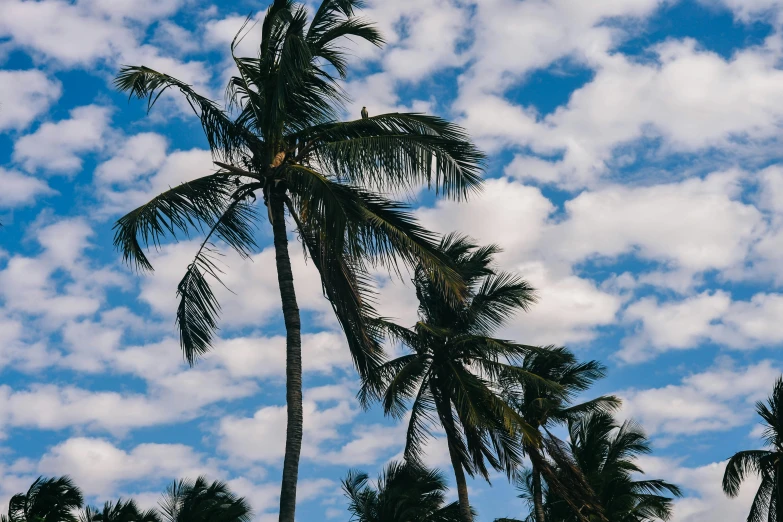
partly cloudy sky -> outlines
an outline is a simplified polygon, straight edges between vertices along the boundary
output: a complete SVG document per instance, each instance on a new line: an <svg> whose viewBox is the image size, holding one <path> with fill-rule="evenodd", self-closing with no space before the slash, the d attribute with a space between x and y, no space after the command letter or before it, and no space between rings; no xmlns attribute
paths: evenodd
<svg viewBox="0 0 783 522"><path fill-rule="evenodd" d="M688 495L676 504L676 522L742 521L754 491L749 483L737 500L724 499L719 486L725 459L735 451L760 445L752 403L766 395L783 368L783 148L783 0L369 0L363 15L378 22L389 43L383 50L356 47L347 89L354 98L345 117L355 118L364 104L372 115L391 110L427 111L463 124L490 158L485 191L465 205L423 198L416 211L422 221L440 233L460 229L483 242L503 245L500 265L525 277L540 291L540 304L508 325L503 335L531 344L566 344L583 357L605 361L610 375L590 393L616 393L626 399L623 414L641 420L654 441L655 455L644 459L645 470L683 485ZM214 352L191 370L183 364L174 326L175 287L197 246L191 242L165 245L154 255L155 275L132 275L112 248L112 224L118 217L161 190L213 169L200 128L180 99L167 98L147 117L143 104L115 93L110 82L121 64L146 65L171 74L218 98L229 72L227 46L247 15L263 12L266 2L243 0L0 0L0 337L0 506L39 475L71 474L93 502L130 494L151 505L171 478L204 474L226 480L252 503L261 521L275 520L284 434L284 339L268 226L259 238L263 248L248 261L227 256L222 322ZM338 480L352 467L375 473L402 449L402 427L376 411L362 412L354 398L357 377L311 266L291 247L304 324L305 430L299 520L347 520ZM472 482L472 498L483 520L522 514L526 508L499 476L492 483ZM382 312L406 322L414 321L415 299L408 286L382 279ZM442 440L431 443L428 462L449 471ZM252 35L243 42L244 53L254 54Z"/></svg>

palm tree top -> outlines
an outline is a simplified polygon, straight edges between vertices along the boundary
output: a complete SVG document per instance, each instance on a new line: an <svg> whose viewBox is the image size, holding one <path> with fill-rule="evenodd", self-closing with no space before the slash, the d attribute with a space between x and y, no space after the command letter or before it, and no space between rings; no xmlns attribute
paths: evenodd
<svg viewBox="0 0 783 522"><path fill-rule="evenodd" d="M416 463L392 461L384 468L377 480L375 489L370 485L369 476L365 473L353 470L349 471L342 483L343 490L349 501L348 510L353 522L461 522L457 503L446 504L447 480L439 470L429 470Z"/></svg>
<svg viewBox="0 0 783 522"><path fill-rule="evenodd" d="M190 363L210 348L220 309L209 281L220 280L218 241L246 257L257 250L255 196L267 204L272 197L280 197L295 222L307 254L321 273L325 291L346 331L354 356L361 358L358 347L375 344L363 318L373 316L369 266L381 266L398 273L401 265L423 263L454 300L461 297L465 286L438 249L438 236L419 226L407 205L389 199L384 195L416 190L423 184L448 198L462 199L481 188L485 157L470 141L464 129L439 117L413 113L390 113L349 121L339 121L347 96L341 84L347 73L347 57L339 43L342 38L354 37L380 46L384 41L372 24L354 15L363 2L352 0L324 0L309 22L306 8L289 0L276 0L268 9L260 28L262 38L256 57L238 57L239 32L231 47L236 73L228 82L224 107L195 91L191 85L145 66L124 66L115 80L117 89L146 100L150 110L166 90L180 91L199 118L219 170L214 174L173 187L120 219L115 226L115 244L128 264L139 270L153 269L145 250L160 247L167 238L176 239L198 231L206 236L178 289L180 301L177 317L185 356ZM357 360L359 368L369 363Z"/></svg>

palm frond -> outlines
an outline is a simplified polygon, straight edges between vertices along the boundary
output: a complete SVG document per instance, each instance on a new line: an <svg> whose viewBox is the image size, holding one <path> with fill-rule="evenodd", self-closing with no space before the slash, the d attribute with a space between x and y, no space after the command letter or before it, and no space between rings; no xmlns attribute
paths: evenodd
<svg viewBox="0 0 783 522"><path fill-rule="evenodd" d="M176 317L176 322L180 332L180 343L185 357L189 364L193 365L199 356L207 352L211 346L212 335L217 328L217 320L220 310L220 306L207 279L208 276L222 284L220 275L221 271L216 261L216 256L220 255L211 242L213 235L223 240L243 257L248 257L252 249L257 247L253 234L254 208L239 198L231 204L213 226L205 238L177 288L177 296L179 300Z"/></svg>
<svg viewBox="0 0 783 522"><path fill-rule="evenodd" d="M235 187L235 175L224 172L220 172L184 183L168 190L119 219L113 227L115 231L114 245L122 253L124 261L138 270L152 270L152 265L144 252L145 248L160 247L163 237L170 236L176 240L178 232L188 235L193 229L200 230L218 220L230 204Z"/></svg>
<svg viewBox="0 0 783 522"><path fill-rule="evenodd" d="M447 197L463 199L481 187L485 156L471 144L463 129L437 117L418 114L391 113L353 121L325 124L296 135L304 144L302 153L303 159L311 155L332 176L339 180L383 191L413 190L424 184Z"/></svg>
<svg viewBox="0 0 783 522"><path fill-rule="evenodd" d="M123 66L114 82L116 88L140 99L147 99L147 110L150 110L165 91L171 88L179 90L185 97L190 106L199 118L212 152L230 163L237 160L244 151L257 149L264 145L262 141L245 127L238 125L219 107L211 100L199 94L188 84L168 75L143 66Z"/></svg>

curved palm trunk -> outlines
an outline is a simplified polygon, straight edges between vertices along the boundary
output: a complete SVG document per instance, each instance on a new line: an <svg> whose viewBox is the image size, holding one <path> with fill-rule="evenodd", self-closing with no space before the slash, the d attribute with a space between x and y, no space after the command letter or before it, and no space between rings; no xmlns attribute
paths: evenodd
<svg viewBox="0 0 783 522"><path fill-rule="evenodd" d="M539 471L535 465L533 465L532 481L534 509L536 522L545 522L545 515L543 503L543 495L541 475Z"/></svg>
<svg viewBox="0 0 783 522"><path fill-rule="evenodd" d="M472 512L470 506L466 477L463 466L458 453L456 442L454 439L456 430L449 406L445 406L438 404L442 421L445 429L449 454L452 465L454 471L457 488L460 513L463 522L472 522Z"/></svg>
<svg viewBox="0 0 783 522"><path fill-rule="evenodd" d="M293 282L293 276L288 249L288 243L285 223L284 202L282 195L272 193L269 198L274 240L276 266L286 332L286 387L287 421L285 453L281 488L279 522L294 522L295 517L298 468L302 442L303 428L301 330L300 315Z"/></svg>
<svg viewBox="0 0 783 522"><path fill-rule="evenodd" d="M465 473L456 451L451 441L452 437L447 431L447 437L449 453L456 480L459 504L461 517L464 522L472 522L472 514L468 495L468 491Z"/></svg>

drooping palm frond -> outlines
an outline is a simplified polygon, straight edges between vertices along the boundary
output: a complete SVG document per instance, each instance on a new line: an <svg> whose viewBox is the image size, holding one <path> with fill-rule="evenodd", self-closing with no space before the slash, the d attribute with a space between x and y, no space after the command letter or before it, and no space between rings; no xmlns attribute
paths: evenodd
<svg viewBox="0 0 783 522"><path fill-rule="evenodd" d="M479 189L482 182L481 174L485 161L484 155L472 145L462 129L437 117L411 113L391 113L353 121L320 125L294 136L304 144L300 156L304 159L310 156L330 175L341 181L385 191L413 190L424 184L449 197L460 199Z"/></svg>
<svg viewBox="0 0 783 522"><path fill-rule="evenodd" d="M329 243L333 252L346 252L353 258L367 260L371 263L380 265L399 274L401 261L408 266L414 266L418 263L431 274L445 292L456 299L464 295L464 285L462 279L439 248L436 236L422 227L411 214L408 206L355 187L335 183L315 170L306 167L292 166L287 171L287 180L294 208L305 226L320 229L325 244Z"/></svg>
<svg viewBox="0 0 783 522"><path fill-rule="evenodd" d="M185 97L190 106L199 118L212 153L229 162L237 161L242 154L249 150L256 150L263 147L263 140L243 126L238 125L213 101L199 94L188 84L168 75L143 66L123 66L114 82L117 89L139 99L147 99L147 109L150 110L165 91L171 88L179 90Z"/></svg>
<svg viewBox="0 0 783 522"><path fill-rule="evenodd" d="M176 322L180 332L180 343L185 357L189 364L193 365L199 356L207 352L211 346L212 335L217 329L217 319L221 309L207 278L209 277L222 284L220 275L222 271L218 267L216 258L219 254L212 245L211 240L214 236L224 241L243 257L248 257L252 249L257 247L253 233L255 218L255 209L242 199L238 199L231 203L206 235L197 252L192 263L188 267L184 276L177 287L177 296L179 300L176 317Z"/></svg>
<svg viewBox="0 0 783 522"><path fill-rule="evenodd" d="M366 375L382 361L383 352L378 334L372 322L377 315L373 307L373 290L370 278L360 258L352 257L348 252L335 250L332 244L324 240L323 235L316 228L304 223L290 199L287 202L290 214L296 223L299 235L307 254L319 272L321 278L323 293L329 301L344 332L356 367L361 375Z"/></svg>
<svg viewBox="0 0 783 522"><path fill-rule="evenodd" d="M122 253L124 261L138 270L152 270L152 266L144 251L148 247L159 248L166 235L176 239L178 233L188 234L194 230L202 230L205 226L210 227L217 221L231 203L231 196L236 188L235 182L236 176L225 172L220 172L183 183L160 194L147 203L130 212L118 220L114 226L115 233L114 244Z"/></svg>

